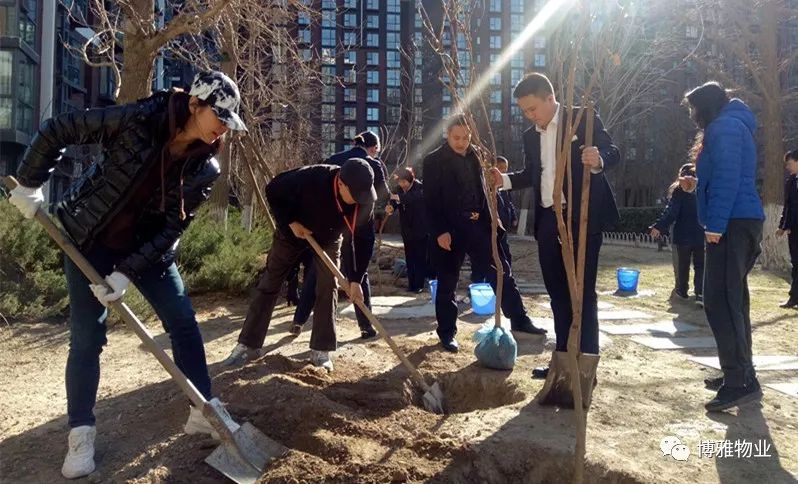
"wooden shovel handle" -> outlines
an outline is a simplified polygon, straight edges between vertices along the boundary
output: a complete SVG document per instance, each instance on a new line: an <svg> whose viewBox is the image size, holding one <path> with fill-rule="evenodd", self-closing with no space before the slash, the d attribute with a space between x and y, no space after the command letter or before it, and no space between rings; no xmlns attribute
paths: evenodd
<svg viewBox="0 0 798 484"><path fill-rule="evenodd" d="M430 388L416 367L410 362L402 351L396 344L380 322L376 318L366 305L362 301L353 299L349 288L349 283L338 267L322 249L312 235L307 235L306 239L319 257L325 265L338 280L343 289L353 302L366 316L371 323L378 331L380 335L410 372L412 377L422 388L426 392L430 391Z"/></svg>
<svg viewBox="0 0 798 484"><path fill-rule="evenodd" d="M146 348L150 351L197 408L203 408L206 402L205 398L187 378L168 355L155 342L149 331L135 315L126 304L118 300L108 304L115 310L119 312L127 325L134 331L144 344ZM34 217L56 243L79 268L92 284L107 286L103 277L95 270L91 264L78 250L69 239L53 222L44 210L38 209ZM5 186L10 190L15 188L19 183L11 176L7 176L2 179Z"/></svg>

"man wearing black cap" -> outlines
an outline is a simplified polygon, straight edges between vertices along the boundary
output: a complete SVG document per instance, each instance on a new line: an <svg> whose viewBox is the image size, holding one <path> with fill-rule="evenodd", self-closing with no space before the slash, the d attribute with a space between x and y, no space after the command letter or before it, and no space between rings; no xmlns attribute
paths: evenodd
<svg viewBox="0 0 798 484"><path fill-rule="evenodd" d="M353 158L361 159L368 163L374 174L373 183L378 199L383 200L388 198L387 174L386 169L382 161L376 158L381 148L378 136L371 131L364 131L353 138L353 145L351 149L333 154L323 163L333 165L342 166L349 160ZM302 294L294 316L291 332L296 335L300 333L303 325L308 319L315 300L315 293L309 289L315 286L316 270L312 267L305 275ZM376 239L374 219L372 215L366 222L366 226L357 231L358 245L363 250L368 249L367 261L371 258ZM366 316L356 307L355 312L362 339L367 339L375 337L377 333ZM370 280L365 268L357 272L362 276L360 281L364 296L364 304L370 309ZM353 252L344 250L342 254L342 258L344 267L351 267L353 262L347 259ZM355 244L349 232L345 232L343 243L345 247ZM351 276L345 272L346 277Z"/></svg>
<svg viewBox="0 0 798 484"><path fill-rule="evenodd" d="M448 121L447 140L437 149L426 156L422 164L425 180L424 194L427 218L432 236L438 244L431 255L439 277L435 303L438 325L437 332L444 350L457 353L459 346L455 339L458 310L455 300L455 292L466 253L479 274L484 274L495 291L497 279L497 272L492 260L491 217L485 195L485 182L479 160L471 144L471 134L463 115L454 115ZM511 321L511 330L540 335L545 334L545 330L534 326L528 316L503 250L499 246L499 253L504 273L503 286L502 311ZM504 231L500 227L498 237L502 237Z"/></svg>
<svg viewBox="0 0 798 484"><path fill-rule="evenodd" d="M266 187L266 194L277 225L267 263L266 269L259 282L236 346L225 362L227 366L237 365L257 357L264 342L273 311L283 283L292 268L302 256L313 249L303 239L310 234L337 265L341 249L341 235L347 231L351 236L364 229L373 209L376 193L373 186L374 174L368 163L361 158L352 158L341 167L329 165L312 165L284 172L273 179ZM332 371L333 367L329 352L336 350L337 341L334 320L337 302L337 288L335 278L318 257L313 256L317 274L315 290L314 319L310 342L312 364ZM350 292L356 300L363 300L361 281L369 260L371 248L362 243L358 237L352 237L353 243L342 248L353 253L344 259L342 270L350 282Z"/></svg>

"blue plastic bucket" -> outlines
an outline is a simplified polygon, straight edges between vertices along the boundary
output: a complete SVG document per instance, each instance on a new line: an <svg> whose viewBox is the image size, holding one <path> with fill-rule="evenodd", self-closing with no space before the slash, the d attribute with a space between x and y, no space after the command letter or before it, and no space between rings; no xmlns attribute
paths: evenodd
<svg viewBox="0 0 798 484"><path fill-rule="evenodd" d="M438 281L436 280L429 280L429 285L432 297L432 301L434 304L436 299L437 285Z"/></svg>
<svg viewBox="0 0 798 484"><path fill-rule="evenodd" d="M640 271L636 269L623 267L617 269L616 273L617 275L618 291L623 292L637 292L637 290L639 279Z"/></svg>
<svg viewBox="0 0 798 484"><path fill-rule="evenodd" d="M491 286L489 283L475 283L469 285L469 289L472 309L475 314L484 315L490 315L494 314L495 306L495 295Z"/></svg>

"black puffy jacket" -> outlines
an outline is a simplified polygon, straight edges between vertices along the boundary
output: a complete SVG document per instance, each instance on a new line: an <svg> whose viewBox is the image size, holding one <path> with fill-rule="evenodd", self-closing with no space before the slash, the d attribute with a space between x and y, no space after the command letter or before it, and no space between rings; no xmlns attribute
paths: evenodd
<svg viewBox="0 0 798 484"><path fill-rule="evenodd" d="M62 114L45 122L34 137L17 172L19 182L26 187L38 187L47 181L65 146L97 143L103 146L104 160L91 165L73 185L56 208L56 214L74 243L83 251L88 250L96 238L133 195L154 164L160 162L160 153L168 138L168 110L169 92L162 92L132 104ZM135 280L149 267L173 259L173 247L189 224L200 204L209 198L211 187L220 174L219 164L212 155L188 158L181 170L183 186L180 190L180 176L165 180L165 211L160 211L161 187L157 187L136 224L136 249L117 264L115 269ZM181 197L186 218L181 220Z"/></svg>

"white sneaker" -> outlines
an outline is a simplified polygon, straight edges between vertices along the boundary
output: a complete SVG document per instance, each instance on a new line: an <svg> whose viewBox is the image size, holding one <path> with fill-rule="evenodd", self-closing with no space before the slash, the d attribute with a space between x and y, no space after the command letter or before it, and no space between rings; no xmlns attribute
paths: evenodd
<svg viewBox="0 0 798 484"><path fill-rule="evenodd" d="M68 479L74 479L86 476L95 470L94 454L95 452L94 445L96 434L96 426L87 426L73 427L68 436L68 452L64 461L61 472L64 477Z"/></svg>
<svg viewBox="0 0 798 484"><path fill-rule="evenodd" d="M241 343L237 343L229 356L222 362L222 366L230 367L233 366L240 366L249 361L256 359L261 355L258 349L252 349Z"/></svg>
<svg viewBox="0 0 798 484"><path fill-rule="evenodd" d="M184 432L189 435L200 434L209 434L214 440L221 440L218 433L203 415L202 410L191 405L188 419L184 427ZM229 414L221 401L215 397L208 402L221 413L222 419L231 431L235 432L240 427Z"/></svg>
<svg viewBox="0 0 798 484"><path fill-rule="evenodd" d="M312 364L317 367L321 367L325 369L329 372L333 372L333 365L332 361L330 357L330 352L324 351L311 350L311 355L310 359Z"/></svg>

